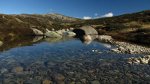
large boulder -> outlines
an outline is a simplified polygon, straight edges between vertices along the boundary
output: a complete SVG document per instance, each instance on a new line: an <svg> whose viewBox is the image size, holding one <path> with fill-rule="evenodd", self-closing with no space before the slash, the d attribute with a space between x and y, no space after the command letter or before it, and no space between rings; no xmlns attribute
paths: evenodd
<svg viewBox="0 0 150 84"><path fill-rule="evenodd" d="M31 28L34 34L35 35L40 36L38 35L43 35L45 34L41 31L35 28Z"/></svg>
<svg viewBox="0 0 150 84"><path fill-rule="evenodd" d="M98 35L98 33L93 27L89 26L84 26L73 30L73 33L74 31L77 35L77 36L90 35Z"/></svg>

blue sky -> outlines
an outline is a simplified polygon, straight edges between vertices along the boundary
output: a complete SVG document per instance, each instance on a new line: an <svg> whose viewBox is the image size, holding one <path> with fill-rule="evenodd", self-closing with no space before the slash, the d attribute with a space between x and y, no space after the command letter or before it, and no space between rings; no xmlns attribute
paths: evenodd
<svg viewBox="0 0 150 84"><path fill-rule="evenodd" d="M116 15L120 15L122 14L136 12L144 10L150 10L150 0L1 0L0 3L0 13L9 14L20 14L25 13L32 14L34 13L39 14L54 13L58 13L69 16L83 18L83 17L87 18L94 17L104 17Z"/></svg>

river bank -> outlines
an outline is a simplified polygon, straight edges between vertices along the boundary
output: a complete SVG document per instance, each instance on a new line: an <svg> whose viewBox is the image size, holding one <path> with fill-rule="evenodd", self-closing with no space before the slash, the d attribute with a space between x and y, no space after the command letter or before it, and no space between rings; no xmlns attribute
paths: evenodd
<svg viewBox="0 0 150 84"><path fill-rule="evenodd" d="M143 46L139 45L126 42L123 42L117 41L110 36L106 35L100 35L98 38L98 40L110 43L115 45L116 46L118 47L111 50L114 52L119 53L136 54L150 54L150 48Z"/></svg>

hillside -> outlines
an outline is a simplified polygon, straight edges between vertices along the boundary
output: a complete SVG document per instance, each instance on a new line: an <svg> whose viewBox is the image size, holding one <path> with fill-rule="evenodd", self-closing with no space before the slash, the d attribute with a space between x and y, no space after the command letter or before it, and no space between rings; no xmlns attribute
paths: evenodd
<svg viewBox="0 0 150 84"><path fill-rule="evenodd" d="M58 14L30 14L13 15L0 14L0 40L7 40L13 37L18 38L21 36L28 35L32 34L33 33L30 28L34 27L35 28L40 29L38 30L42 30L46 28L47 28L51 30L51 29L55 29L57 30L63 28L65 28L72 23L78 22L81 20L79 19L70 17Z"/></svg>
<svg viewBox="0 0 150 84"><path fill-rule="evenodd" d="M145 10L147 11L143 11L135 13L121 15L108 18L103 18L88 20L86 20L70 17L59 14L28 14L12 15L0 14L0 40L6 41L9 40L17 39L23 36L32 34L33 33L31 29L29 29L33 27L43 31L45 28L59 30L57 29L62 29L72 27L77 28L84 25L88 25L92 26L97 30L99 34L104 34L113 36L114 39L128 41L143 44L150 44L150 10Z"/></svg>
<svg viewBox="0 0 150 84"><path fill-rule="evenodd" d="M89 20L85 20L81 25L80 23L80 27L82 25L91 25L96 28L100 35L101 34L105 34L110 35L117 39L117 40L121 40L128 41L141 44L148 44L149 46L150 40L150 10L146 10L146 11L137 12L137 13L126 14L118 16L107 18L102 18Z"/></svg>

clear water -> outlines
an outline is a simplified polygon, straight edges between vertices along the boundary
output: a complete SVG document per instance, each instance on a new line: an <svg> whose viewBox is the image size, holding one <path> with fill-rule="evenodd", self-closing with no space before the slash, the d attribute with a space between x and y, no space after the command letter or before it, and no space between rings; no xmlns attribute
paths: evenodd
<svg viewBox="0 0 150 84"><path fill-rule="evenodd" d="M109 44L96 41L92 41L89 45L83 43L78 39L70 38L72 39L65 39L53 40L55 39L44 40L37 43L32 43L32 45L27 46L23 46L11 48L4 51L1 51L0 56L0 73L1 71L0 77L1 83L6 84L22 84L20 83L27 84L50 84L48 83L44 83L45 81L50 82L53 84L65 84L63 83L70 84L77 83L82 84L85 82L87 82L83 84L90 84L109 83L138 83L142 82L149 83L150 79L149 65L131 65L123 61L127 58L140 56L141 55L119 54L109 51L116 46Z"/></svg>

